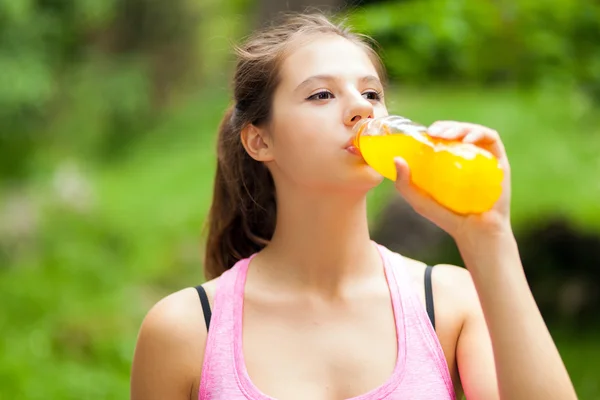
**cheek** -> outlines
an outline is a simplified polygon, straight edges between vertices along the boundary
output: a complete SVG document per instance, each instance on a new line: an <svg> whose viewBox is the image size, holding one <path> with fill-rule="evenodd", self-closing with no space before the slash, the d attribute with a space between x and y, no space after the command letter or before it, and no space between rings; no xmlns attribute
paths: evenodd
<svg viewBox="0 0 600 400"><path fill-rule="evenodd" d="M332 135L328 135L322 123L317 122L313 119L307 119L294 122L289 121L284 123L280 123L274 131L274 156L276 162L282 170L294 175L306 175L322 174L324 169L330 164L333 154L333 150L338 147L332 139Z"/></svg>
<svg viewBox="0 0 600 400"><path fill-rule="evenodd" d="M285 151L296 152L300 149L305 149L309 151L315 147L323 146L328 147L328 143L332 143L334 139L335 130L333 126L337 120L333 120L338 111L330 107L319 107L304 103L300 104L292 104L281 100L274 109L272 130L278 151Z"/></svg>
<svg viewBox="0 0 600 400"><path fill-rule="evenodd" d="M297 158L305 156L308 154L313 154L323 147L328 147L326 143L327 137L322 132L323 126L317 120L307 118L305 119L289 119L277 125L274 130L274 143L275 157Z"/></svg>
<svg viewBox="0 0 600 400"><path fill-rule="evenodd" d="M387 116L389 115L389 113L385 104L381 103L378 103L374 109L374 118L377 118Z"/></svg>

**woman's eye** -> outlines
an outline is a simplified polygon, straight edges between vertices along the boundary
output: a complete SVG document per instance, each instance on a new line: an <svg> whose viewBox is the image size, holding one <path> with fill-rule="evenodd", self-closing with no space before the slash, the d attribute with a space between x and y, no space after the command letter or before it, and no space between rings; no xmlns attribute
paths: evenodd
<svg viewBox="0 0 600 400"><path fill-rule="evenodd" d="M334 98L333 94L331 92L327 91L322 91L317 93L316 93L307 98L309 99L307 100L325 100Z"/></svg>
<svg viewBox="0 0 600 400"><path fill-rule="evenodd" d="M366 99L371 100L380 101L382 96L383 95L379 92L375 91L367 91L362 94Z"/></svg>

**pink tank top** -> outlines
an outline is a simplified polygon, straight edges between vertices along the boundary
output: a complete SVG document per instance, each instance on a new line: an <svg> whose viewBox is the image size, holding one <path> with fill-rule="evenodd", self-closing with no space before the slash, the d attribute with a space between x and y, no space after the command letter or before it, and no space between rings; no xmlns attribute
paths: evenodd
<svg viewBox="0 0 600 400"><path fill-rule="evenodd" d="M442 349L424 308L420 300L410 284L409 277L402 257L382 246L378 245L383 261L386 277L390 290L398 340L398 350L396 366L392 374L385 383L369 392L348 400L375 400L386 399L437 400L455 399L453 386ZM242 348L242 314L244 287L250 258L241 260L219 278L214 304L210 328L207 339L199 392L199 400L242 400L246 399L261 400L276 400L261 392L252 382L246 369Z"/></svg>

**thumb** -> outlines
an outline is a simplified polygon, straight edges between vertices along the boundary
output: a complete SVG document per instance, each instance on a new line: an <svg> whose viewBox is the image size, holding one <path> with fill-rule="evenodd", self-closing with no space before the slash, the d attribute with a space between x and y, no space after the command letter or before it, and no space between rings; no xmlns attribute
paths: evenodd
<svg viewBox="0 0 600 400"><path fill-rule="evenodd" d="M403 158L398 157L394 159L397 175L395 186L400 195L406 200L417 213L428 219L449 233L451 232L451 227L455 224L457 216L447 209L438 203L429 195L412 183L410 169L407 163Z"/></svg>
<svg viewBox="0 0 600 400"><path fill-rule="evenodd" d="M412 189L411 186L411 175L410 170L407 161L400 157L394 158L394 163L396 170L397 175L395 185L399 192L403 195Z"/></svg>
<svg viewBox="0 0 600 400"><path fill-rule="evenodd" d="M427 195L412 183L410 168L406 160L400 157L396 157L394 160L397 175L396 177L395 186L400 195L415 209L420 209L420 207L426 199Z"/></svg>
<svg viewBox="0 0 600 400"><path fill-rule="evenodd" d="M408 163L402 157L397 157L393 160L396 166L397 176L395 184L397 190L404 199L414 208L419 212L427 208L435 207L437 205L433 199L419 188L412 183L411 172Z"/></svg>

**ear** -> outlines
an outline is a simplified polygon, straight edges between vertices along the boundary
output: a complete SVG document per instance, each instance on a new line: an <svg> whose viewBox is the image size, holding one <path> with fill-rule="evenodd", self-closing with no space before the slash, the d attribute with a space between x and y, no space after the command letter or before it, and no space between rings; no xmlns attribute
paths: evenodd
<svg viewBox="0 0 600 400"><path fill-rule="evenodd" d="M250 156L257 161L266 162L273 160L272 147L272 143L265 130L258 127L253 124L248 124L241 130L241 140L245 149Z"/></svg>

